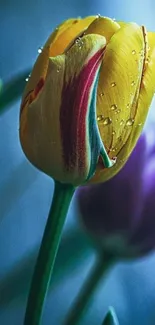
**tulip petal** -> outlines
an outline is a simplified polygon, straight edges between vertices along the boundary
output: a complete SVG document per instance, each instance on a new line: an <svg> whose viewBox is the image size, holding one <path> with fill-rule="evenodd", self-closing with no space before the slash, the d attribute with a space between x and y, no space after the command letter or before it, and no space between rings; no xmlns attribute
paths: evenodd
<svg viewBox="0 0 155 325"><path fill-rule="evenodd" d="M106 167L112 164L107 155L99 135L98 128L96 121L96 90L98 78L98 74L106 42L104 37L97 35L86 35L79 42L74 44L65 54L56 57L50 58L44 86L39 91L36 98L31 102L27 109L23 108L23 112L21 116L21 141L24 151L34 165L56 179L62 181L77 185L83 183L94 174L100 151Z"/></svg>
<svg viewBox="0 0 155 325"><path fill-rule="evenodd" d="M70 24L65 28L66 21L65 23L64 21L63 27L63 31L60 32L52 42L48 41L48 43L51 43L50 50L50 56L55 56L63 53L68 46L80 33L85 31L91 23L96 17L94 16L88 16L88 17L81 19L74 19L71 24Z"/></svg>
<svg viewBox="0 0 155 325"><path fill-rule="evenodd" d="M142 77L140 87L136 113L135 118L135 127L132 131L130 136L124 148L123 147L123 152L119 152L121 156L125 154L128 157L130 153L133 149L137 141L137 140L141 133L147 116L149 107L150 107L153 96L155 92L155 33L148 33L147 36L147 51L145 61L144 63Z"/></svg>
<svg viewBox="0 0 155 325"><path fill-rule="evenodd" d="M48 60L50 56L55 56L63 53L63 52L66 48L70 42L78 36L80 32L84 31L89 25L96 17L97 16L90 16L83 19L69 19L65 21L56 28L52 34L51 34L41 52L34 66L31 76L23 94L23 98L31 91L36 87L36 85L41 78L45 78L47 72L48 66Z"/></svg>
<svg viewBox="0 0 155 325"><path fill-rule="evenodd" d="M114 34L120 27L118 23L115 21L107 17L99 17L94 20L93 21L87 29L85 33L86 35L89 34L98 34L104 36L106 39L107 43L109 42L111 38Z"/></svg>
<svg viewBox="0 0 155 325"><path fill-rule="evenodd" d="M143 29L136 24L131 23L124 26L115 33L107 46L106 51L101 68L98 89L97 105L98 123L99 128L102 140L108 153L110 158L117 156L126 143L134 126L134 120L137 113L137 99L138 99L145 56L146 46L144 39ZM124 164L127 158L124 154L119 154L119 158L114 166L109 170L101 169L101 165L99 160L99 166L92 182L101 181L108 179L114 175Z"/></svg>
<svg viewBox="0 0 155 325"><path fill-rule="evenodd" d="M128 24L129 23L127 23L123 21L117 21L117 22L121 28Z"/></svg>

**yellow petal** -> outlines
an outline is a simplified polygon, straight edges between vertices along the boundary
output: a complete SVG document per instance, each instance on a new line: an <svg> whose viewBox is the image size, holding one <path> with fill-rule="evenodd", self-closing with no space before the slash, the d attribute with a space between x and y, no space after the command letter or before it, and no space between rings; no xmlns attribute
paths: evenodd
<svg viewBox="0 0 155 325"><path fill-rule="evenodd" d="M25 153L29 160L38 168L55 179L60 181L77 185L85 182L89 174L91 167L92 152L91 151L92 137L93 129L89 134L90 120L89 113L91 106L91 97L97 78L97 73L99 70L106 41L104 37L97 35L86 35L81 40L81 44L75 43L67 53L49 59L48 69L43 88L29 106L24 107L21 115L20 136L22 146ZM97 57L91 67L89 64L97 53ZM66 167L66 161L70 163ZM95 158L97 162L98 154ZM67 152L67 161L65 158ZM100 142L99 144L99 152L100 150ZM94 168L97 166L95 162Z"/></svg>
<svg viewBox="0 0 155 325"><path fill-rule="evenodd" d="M137 108L137 112L135 118L135 128L133 128L132 132L128 141L128 142L124 148L122 153L119 154L129 156L130 153L133 149L142 131L148 112L149 107L150 107L153 96L155 92L155 33L148 32L150 33L147 33L148 42L148 46L149 50L148 50L146 59L144 65L143 73L140 88L138 101Z"/></svg>
<svg viewBox="0 0 155 325"><path fill-rule="evenodd" d="M40 78L45 78L47 72L48 64L48 60L50 56L55 56L63 53L63 52L70 42L82 31L86 29L89 25L96 17L97 16L91 16L83 19L70 19L60 24L50 36L47 41L42 51L38 57L33 69L31 76L28 82L23 95L23 98L31 91L34 89Z"/></svg>
<svg viewBox="0 0 155 325"><path fill-rule="evenodd" d="M98 89L97 111L98 117L98 124L102 140L108 153L109 153L110 158L116 157L124 145L127 141L134 126L134 121L137 111L137 102L142 74L145 55L145 45L143 32L141 27L133 23L130 23L118 30L112 37L107 47L101 68ZM112 168L104 170L99 167L93 181L99 180L100 178L101 181L113 176L124 163L125 159L123 154L123 157L119 158L116 163Z"/></svg>
<svg viewBox="0 0 155 325"><path fill-rule="evenodd" d="M67 28L63 28L63 31L61 31L54 40L54 41L51 42L50 51L50 56L55 56L63 53L67 46L82 32L87 28L96 17L95 16L91 16L83 19L77 19L73 21L70 25L68 24Z"/></svg>
<svg viewBox="0 0 155 325"><path fill-rule="evenodd" d="M126 24L127 26L127 23L122 21L117 21L117 22L120 26L121 28L125 26Z"/></svg>
<svg viewBox="0 0 155 325"><path fill-rule="evenodd" d="M97 34L101 35L105 37L107 42L108 43L111 38L116 31L120 28L119 24L115 21L107 17L98 17L100 18L96 18L90 25L86 31L85 34Z"/></svg>
<svg viewBox="0 0 155 325"><path fill-rule="evenodd" d="M60 133L59 128L59 108L61 104L61 99L59 91L63 88L63 82L65 66L65 56L61 55L48 60L48 69L43 89L37 97L28 107L24 107L21 115L20 126L20 139L23 150L26 155L31 162L38 168L44 171L49 171L49 167L52 161L52 167L54 174L56 163L59 167L62 166L61 149ZM58 72L58 70L61 66L61 73ZM58 95L53 97L53 93Z"/></svg>

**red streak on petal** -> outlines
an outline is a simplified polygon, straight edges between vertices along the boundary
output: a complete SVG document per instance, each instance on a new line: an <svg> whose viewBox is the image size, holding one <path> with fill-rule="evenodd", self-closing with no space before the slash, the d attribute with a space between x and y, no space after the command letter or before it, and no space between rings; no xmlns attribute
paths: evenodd
<svg viewBox="0 0 155 325"><path fill-rule="evenodd" d="M42 77L37 84L34 90L34 98L36 98L36 97L39 93L43 87L44 85L44 80Z"/></svg>
<svg viewBox="0 0 155 325"><path fill-rule="evenodd" d="M95 53L95 54L88 62L83 68L78 76L71 79L68 83L64 85L62 92L62 101L60 111L60 120L61 138L62 142L64 163L67 170L71 170L77 167L81 173L84 168L85 170L86 158L86 118L87 112L89 108L89 97L91 89L95 76L103 55L105 48Z"/></svg>
<svg viewBox="0 0 155 325"><path fill-rule="evenodd" d="M37 96L43 87L44 85L44 80L42 77L37 84L34 90L29 91L25 98L24 98L23 102L21 106L20 114L20 116L22 112L27 103L30 105L34 100Z"/></svg>

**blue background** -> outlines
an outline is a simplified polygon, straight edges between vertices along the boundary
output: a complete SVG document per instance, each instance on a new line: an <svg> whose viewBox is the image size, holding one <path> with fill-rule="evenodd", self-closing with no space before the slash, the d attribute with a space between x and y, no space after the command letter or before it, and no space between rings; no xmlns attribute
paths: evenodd
<svg viewBox="0 0 155 325"><path fill-rule="evenodd" d="M21 325L24 316L26 297L35 259L44 228L53 193L53 181L35 169L26 159L21 149L18 136L19 101L0 118L0 247L0 325ZM66 18L73 17L99 14L120 20L135 21L140 24L145 24L149 30L155 30L154 16L155 4L153 0L143 2L139 1L107 0L84 1L58 0L54 2L47 0L24 1L16 0L0 0L0 76L5 82L18 73L32 66L37 56L37 50L45 41L56 25ZM109 305L114 305L121 325L155 325L155 253L145 258L131 262L118 264L112 270L95 295L90 310L83 323L97 325L101 323ZM64 243L69 242L67 251L61 246L57 269L52 288L49 293L43 317L43 325L53 324L60 325L62 320L88 272L94 259L94 251L84 237L77 218L78 214L75 197L69 211L64 233ZM77 257L76 262L62 275L62 268L67 266L76 251ZM70 231L74 236L74 232L79 234L78 240L69 241ZM72 241L73 249L69 246ZM81 248L83 244L85 249Z"/></svg>

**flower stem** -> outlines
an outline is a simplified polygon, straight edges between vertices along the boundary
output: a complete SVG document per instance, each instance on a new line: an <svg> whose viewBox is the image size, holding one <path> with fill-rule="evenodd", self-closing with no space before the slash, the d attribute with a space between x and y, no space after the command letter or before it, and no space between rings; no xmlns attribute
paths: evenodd
<svg viewBox="0 0 155 325"><path fill-rule="evenodd" d="M55 182L55 186L53 199L48 218L39 252L33 276L30 290L27 305L24 323L24 325L39 325L41 321L42 314L44 302L46 297L51 276L53 269L56 256L59 244L61 237L62 231L66 216L72 197L74 193L75 189L72 185L64 184L60 184L59 182Z"/></svg>
<svg viewBox="0 0 155 325"><path fill-rule="evenodd" d="M64 325L74 325L78 324L82 317L90 301L90 299L99 284L99 283L103 277L103 275L104 277L111 266L112 266L115 261L115 257L113 255L109 254L104 254L104 259L101 255L96 262L87 279L82 289L76 299L70 312L69 313Z"/></svg>

